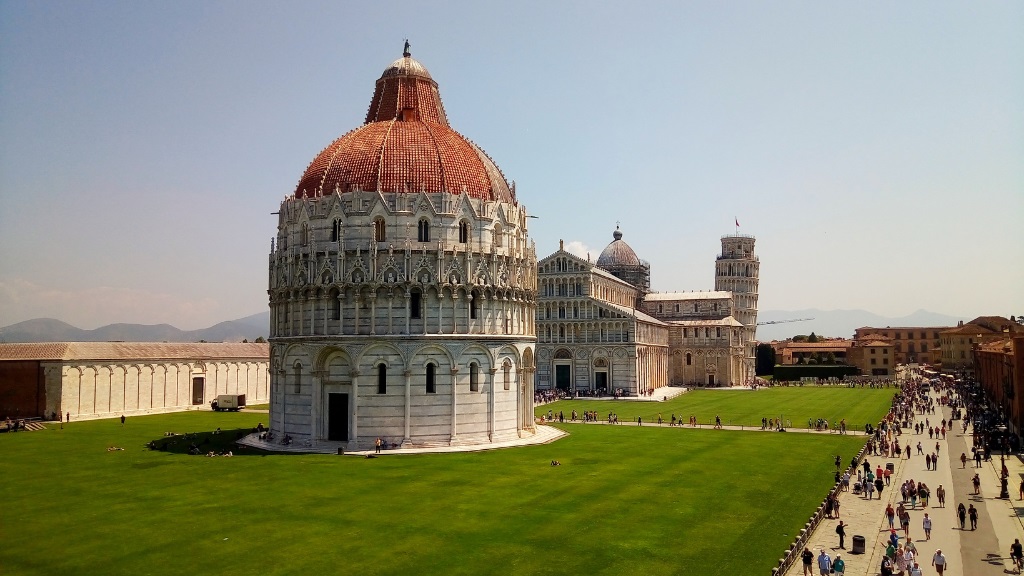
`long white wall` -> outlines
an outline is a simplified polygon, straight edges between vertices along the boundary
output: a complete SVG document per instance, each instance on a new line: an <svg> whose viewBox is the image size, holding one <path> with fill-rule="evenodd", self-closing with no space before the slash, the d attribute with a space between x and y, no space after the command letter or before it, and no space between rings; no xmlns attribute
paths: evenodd
<svg viewBox="0 0 1024 576"><path fill-rule="evenodd" d="M269 360L252 360L248 361L212 361L195 363L174 361L134 363L78 363L64 362L44 363L46 387L46 414L70 415L72 420L115 417L170 412L206 407L219 394L245 394L248 404L267 403L269 399ZM197 403L193 397L193 378L204 378L202 400Z"/></svg>

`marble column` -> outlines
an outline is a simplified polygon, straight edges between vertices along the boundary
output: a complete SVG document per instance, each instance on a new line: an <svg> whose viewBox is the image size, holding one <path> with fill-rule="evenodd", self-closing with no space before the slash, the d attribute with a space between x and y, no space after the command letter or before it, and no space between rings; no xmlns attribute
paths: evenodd
<svg viewBox="0 0 1024 576"><path fill-rule="evenodd" d="M405 399L404 422L404 433L403 444L411 442L411 387L412 371L407 369L404 373L405 379Z"/></svg>
<svg viewBox="0 0 1024 576"><path fill-rule="evenodd" d="M450 435L451 441L455 441L457 434L457 397L458 381L457 377L459 369L457 368L451 368L451 424Z"/></svg>
<svg viewBox="0 0 1024 576"><path fill-rule="evenodd" d="M357 370L351 370L352 382L352 390L351 401L350 422L349 449L358 449L358 395L361 373Z"/></svg>
<svg viewBox="0 0 1024 576"><path fill-rule="evenodd" d="M488 440L493 441L493 436L496 429L496 404L495 377L498 368L491 367L489 371L489 416Z"/></svg>

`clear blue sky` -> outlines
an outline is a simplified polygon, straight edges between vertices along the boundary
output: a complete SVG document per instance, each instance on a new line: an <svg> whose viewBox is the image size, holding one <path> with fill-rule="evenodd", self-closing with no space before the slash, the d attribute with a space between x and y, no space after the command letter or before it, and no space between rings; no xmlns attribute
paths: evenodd
<svg viewBox="0 0 1024 576"><path fill-rule="evenodd" d="M761 309L862 309L897 317L921 308L959 316L1024 313L1024 2L849 2L513 2L11 2L0 3L0 326L35 317L55 317L88 329L112 322L169 323L188 330L266 310L267 257L276 222L272 214L319 150L362 122L378 75L401 51L403 38L436 78L453 127L482 146L517 185L518 197L538 219L530 222L540 257L556 250L560 238L597 258L619 220L628 243L652 265L652 287L659 290L711 290L719 237L734 230L758 236Z"/></svg>

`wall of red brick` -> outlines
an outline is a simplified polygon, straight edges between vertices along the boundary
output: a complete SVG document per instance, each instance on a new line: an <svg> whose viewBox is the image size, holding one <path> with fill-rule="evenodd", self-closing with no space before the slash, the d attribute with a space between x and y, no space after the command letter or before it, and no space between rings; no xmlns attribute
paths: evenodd
<svg viewBox="0 0 1024 576"><path fill-rule="evenodd" d="M45 389L42 371L39 361L1 361L0 366L0 419L8 417L17 418L44 416L45 405Z"/></svg>

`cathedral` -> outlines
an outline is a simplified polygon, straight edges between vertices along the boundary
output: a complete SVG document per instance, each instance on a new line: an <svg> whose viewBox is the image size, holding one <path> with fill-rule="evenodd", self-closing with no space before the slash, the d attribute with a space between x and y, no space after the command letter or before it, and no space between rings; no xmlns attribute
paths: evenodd
<svg viewBox="0 0 1024 576"><path fill-rule="evenodd" d="M662 386L726 386L747 384L753 381L759 261L754 252L755 237L736 234L721 237L722 252L716 258L714 292L650 292L650 264L639 258L616 227L612 240L594 263L565 251L564 246L538 263L537 343L536 382L537 389L558 389L585 394L651 395Z"/></svg>
<svg viewBox="0 0 1024 576"><path fill-rule="evenodd" d="M482 149L450 127L436 83L424 66L410 56L408 43L402 57L386 68L376 83L364 124L337 138L312 160L294 190L280 203L278 226L269 257L269 302L271 313L271 437L307 446L372 447L378 439L400 446L482 445L534 435L534 362L537 267L535 248L527 233L528 214L498 166Z"/></svg>

